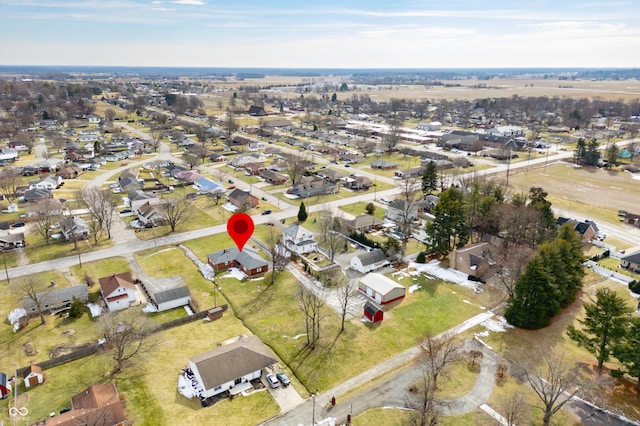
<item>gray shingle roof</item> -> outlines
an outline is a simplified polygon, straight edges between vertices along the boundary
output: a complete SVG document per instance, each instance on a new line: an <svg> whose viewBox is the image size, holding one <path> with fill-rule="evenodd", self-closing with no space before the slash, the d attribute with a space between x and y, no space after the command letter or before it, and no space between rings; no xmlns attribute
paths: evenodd
<svg viewBox="0 0 640 426"><path fill-rule="evenodd" d="M363 266L367 266L385 260L386 257L384 253L381 249L377 249L364 253L357 256L360 260Z"/></svg>

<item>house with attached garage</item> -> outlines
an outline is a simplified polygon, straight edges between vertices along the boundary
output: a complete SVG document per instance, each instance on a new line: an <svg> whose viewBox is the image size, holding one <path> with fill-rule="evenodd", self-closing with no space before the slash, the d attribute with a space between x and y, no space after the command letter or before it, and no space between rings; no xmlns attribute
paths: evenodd
<svg viewBox="0 0 640 426"><path fill-rule="evenodd" d="M40 301L42 312L51 312L70 307L74 299L77 299L86 304L89 300L87 284L74 285L75 286L52 290L46 292L38 293L36 296L36 300ZM38 312L38 308L31 297L23 297L22 301L23 307L28 314L34 314Z"/></svg>
<svg viewBox="0 0 640 426"><path fill-rule="evenodd" d="M33 182L29 185L29 189L46 189L50 190L57 189L62 184L63 178L60 176L46 176L35 182Z"/></svg>
<svg viewBox="0 0 640 426"><path fill-rule="evenodd" d="M620 259L620 266L631 271L640 272L640 251L635 252L625 256Z"/></svg>
<svg viewBox="0 0 640 426"><path fill-rule="evenodd" d="M254 196L249 192L236 188L229 194L228 199L230 203L241 209L247 209L254 208L258 206L259 202L258 198Z"/></svg>
<svg viewBox="0 0 640 426"><path fill-rule="evenodd" d="M389 264L389 262L386 257L384 253L381 249L375 249L368 252L362 253L358 255L352 256L350 260L350 267L355 270L362 273L367 273L373 271Z"/></svg>
<svg viewBox="0 0 640 426"><path fill-rule="evenodd" d="M405 220L412 221L418 218L418 210L416 205L408 203L406 200L392 200L388 205L385 215L386 218L397 223L404 223Z"/></svg>
<svg viewBox="0 0 640 426"><path fill-rule="evenodd" d="M67 241L80 240L88 239L90 235L90 230L89 226L85 220L79 217L75 216L67 216L59 220L59 224L61 232Z"/></svg>
<svg viewBox="0 0 640 426"><path fill-rule="evenodd" d="M241 252L236 247L220 250L214 253L207 255L208 261L215 271L225 270L232 267L236 267L242 270L246 275L250 277L266 273L269 268L267 262L259 256L258 252L246 245Z"/></svg>
<svg viewBox="0 0 640 426"><path fill-rule="evenodd" d="M125 272L118 274L114 273L106 277L100 278L99 281L101 295L106 304L108 309L112 312L122 310L127 308L132 304L136 302L136 288L130 272Z"/></svg>
<svg viewBox="0 0 640 426"><path fill-rule="evenodd" d="M381 274L375 273L370 273L360 279L359 284L359 291L366 296L380 305L384 305L396 301L400 300L405 297L406 290L404 286L401 285Z"/></svg>
<svg viewBox="0 0 640 426"><path fill-rule="evenodd" d="M195 390L198 397L202 400L227 392L232 395L252 388L250 381L261 378L263 370L277 363L277 358L269 348L261 342L257 336L244 336L232 343L227 344L210 351L190 358L185 374Z"/></svg>
<svg viewBox="0 0 640 426"><path fill-rule="evenodd" d="M271 170L264 170L260 172L260 177L270 184L275 185L281 185L286 183L289 177Z"/></svg>
<svg viewBox="0 0 640 426"><path fill-rule="evenodd" d="M574 230L580 234L583 244L591 241L597 238L600 231L595 222L589 220L581 221L574 220L562 217L558 217L556 223L558 227L560 227L566 224L570 225Z"/></svg>

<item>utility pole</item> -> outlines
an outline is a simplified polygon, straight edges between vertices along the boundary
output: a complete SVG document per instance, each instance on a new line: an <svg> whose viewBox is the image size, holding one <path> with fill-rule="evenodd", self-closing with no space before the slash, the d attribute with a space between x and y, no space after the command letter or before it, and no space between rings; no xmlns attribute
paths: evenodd
<svg viewBox="0 0 640 426"><path fill-rule="evenodd" d="M4 266L6 277L7 282L8 284L10 283L9 278L8 272L5 255L5 250L6 249L2 248L2 255Z"/></svg>

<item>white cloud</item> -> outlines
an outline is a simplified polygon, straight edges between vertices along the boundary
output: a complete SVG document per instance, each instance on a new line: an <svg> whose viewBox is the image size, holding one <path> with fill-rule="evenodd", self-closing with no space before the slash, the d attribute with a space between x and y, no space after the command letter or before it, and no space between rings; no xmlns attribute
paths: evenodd
<svg viewBox="0 0 640 426"><path fill-rule="evenodd" d="M201 6L205 4L204 1L198 0L174 0L170 2L174 4L186 5Z"/></svg>

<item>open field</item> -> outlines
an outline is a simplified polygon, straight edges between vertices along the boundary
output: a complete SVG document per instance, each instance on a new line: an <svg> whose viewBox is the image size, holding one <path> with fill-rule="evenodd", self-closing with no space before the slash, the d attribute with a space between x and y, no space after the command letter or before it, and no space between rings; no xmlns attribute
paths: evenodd
<svg viewBox="0 0 640 426"><path fill-rule="evenodd" d="M520 96L525 97L534 97L539 96L599 99L610 100L630 100L640 98L640 83L636 80L614 80L594 81L586 79L581 80L563 81L556 79L528 78L495 78L491 80L481 81L475 79L461 80L442 80L443 86L405 85L383 85L340 92L336 90L338 99L344 100L355 95L367 95L377 101L387 101L391 99L473 99ZM216 87L225 87L231 90L243 86L293 85L309 81L318 81L320 77L268 76L264 78L247 79L240 82L215 82ZM233 92L225 93L210 95L203 100L209 109L222 110L228 105ZM338 76L332 77L323 76L321 79L326 82L339 82L346 81L345 77ZM299 93L282 91L275 94L281 94L283 98L300 97ZM223 101L223 107L219 109L218 100ZM238 98L237 106L244 105ZM353 84L346 83L352 88Z"/></svg>
<svg viewBox="0 0 640 426"><path fill-rule="evenodd" d="M554 207L558 207L564 210L573 211L597 221L619 224L618 210L626 210L630 212L635 212L639 209L637 201L640 196L640 186L639 181L633 179L632 174L628 172L609 171L604 169L587 167L577 167L569 163L559 163L543 168L532 169L528 171L511 174L509 178L510 192L521 191L528 192L530 187L535 186L543 188L549 195L548 199Z"/></svg>

